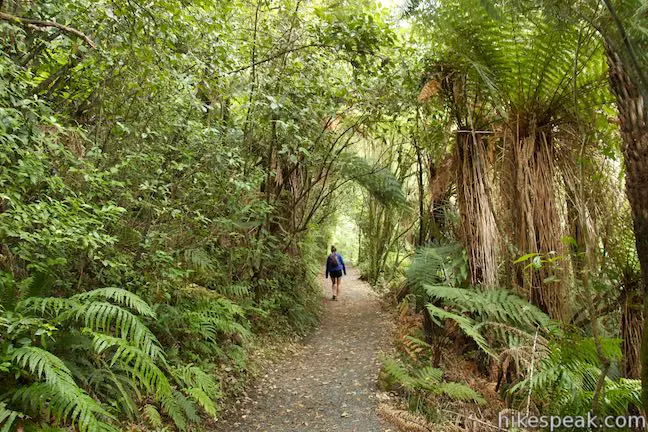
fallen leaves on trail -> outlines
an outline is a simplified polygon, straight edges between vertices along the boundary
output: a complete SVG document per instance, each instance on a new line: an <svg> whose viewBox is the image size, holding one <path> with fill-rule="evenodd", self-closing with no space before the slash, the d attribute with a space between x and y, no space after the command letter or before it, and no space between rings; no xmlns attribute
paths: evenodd
<svg viewBox="0 0 648 432"><path fill-rule="evenodd" d="M385 340L389 331L390 319L381 312L380 303L367 284L358 279L355 271L345 279L340 300L335 302L325 301L326 310L319 329L307 338L307 343L303 345L288 358L268 366L246 398L236 411L226 416L215 431L292 431L387 432L391 429L383 427L377 412L377 403L390 397L377 392L376 382L380 365L378 354L381 347L389 345Z"/></svg>

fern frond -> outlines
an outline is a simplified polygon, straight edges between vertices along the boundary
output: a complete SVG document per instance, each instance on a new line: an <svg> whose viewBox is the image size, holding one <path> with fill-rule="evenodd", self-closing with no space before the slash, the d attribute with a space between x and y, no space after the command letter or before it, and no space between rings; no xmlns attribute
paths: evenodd
<svg viewBox="0 0 648 432"><path fill-rule="evenodd" d="M452 399L468 402L473 402L484 405L486 401L483 396L464 383L450 382L444 382L437 385L437 392L446 396Z"/></svg>
<svg viewBox="0 0 648 432"><path fill-rule="evenodd" d="M123 339L133 342L136 346L140 348L148 355L155 360L164 357L156 337L147 326L143 324L141 320L130 312L116 305L109 303L96 301L86 304L79 304L62 316L63 319L68 318L83 319L84 325L94 331L98 331L110 334L113 332Z"/></svg>
<svg viewBox="0 0 648 432"><path fill-rule="evenodd" d="M187 389L187 392L191 397L194 400L202 407L207 414L213 418L217 417L219 413L217 406L212 397L208 394L202 389L198 387L192 387Z"/></svg>
<svg viewBox="0 0 648 432"><path fill-rule="evenodd" d="M163 425L162 419L157 409L153 405L147 404L142 409L145 418L152 427L160 429Z"/></svg>
<svg viewBox="0 0 648 432"><path fill-rule="evenodd" d="M103 334L93 333L93 347L96 353L101 354L106 352L111 348L115 349L110 362L111 367L117 363L124 365L134 379L138 381L147 391L158 390L164 391L170 387L166 376L154 362L153 358L145 352L138 348L129 344L123 339Z"/></svg>
<svg viewBox="0 0 648 432"><path fill-rule="evenodd" d="M65 390L77 388L70 371L58 357L51 353L38 347L26 346L14 350L10 360L20 367L26 369L32 374L57 388L60 388Z"/></svg>
<svg viewBox="0 0 648 432"><path fill-rule="evenodd" d="M482 291L474 289L464 289L446 286L434 285L425 285L428 295L432 298L443 300L445 304L453 307L462 313L468 312L476 314L484 321L490 321L502 323L507 323L528 328L547 327L550 321L549 317L533 305L509 291L501 289L497 290L490 289Z"/></svg>
<svg viewBox="0 0 648 432"><path fill-rule="evenodd" d="M443 371L439 369L431 367L427 367L411 370L406 366L397 360L384 356L381 360L384 372L390 376L408 392L412 393L416 391L421 391L438 395L443 395L453 399L481 404L485 403L483 396L465 384L456 382L447 382L443 380Z"/></svg>
<svg viewBox="0 0 648 432"><path fill-rule="evenodd" d="M64 421L69 422L83 432L103 431L110 432L115 432L119 430L102 419L115 420L112 416L99 404L81 389L75 386L61 386L60 380L57 385L47 382L40 382L19 388L13 392L11 399L12 403L20 405L26 412L37 413L46 418L53 417L58 421Z"/></svg>
<svg viewBox="0 0 648 432"><path fill-rule="evenodd" d="M111 348L115 350L112 356L111 365L119 364L123 365L130 375L144 386L148 391L153 391L164 412L171 418L180 430L186 430L188 420L196 422L198 418L191 402L172 388L166 376L162 371L146 353L138 348L130 345L123 339L102 334L95 333L93 344L96 352L100 354Z"/></svg>
<svg viewBox="0 0 648 432"><path fill-rule="evenodd" d="M208 415L215 418L219 412L216 402L221 396L220 386L213 377L204 372L201 368L193 365L185 365L180 367L171 368L171 372L174 377L185 389L188 395L201 406Z"/></svg>
<svg viewBox="0 0 648 432"><path fill-rule="evenodd" d="M26 417L23 413L9 409L5 403L0 402L0 425L2 425L2 429L0 429L0 432L8 432L11 430L13 423L18 419Z"/></svg>
<svg viewBox="0 0 648 432"><path fill-rule="evenodd" d="M22 313L33 312L37 312L43 315L47 315L53 317L58 317L61 313L74 307L75 303L66 298L50 297L29 297L19 302L16 307L16 310Z"/></svg>
<svg viewBox="0 0 648 432"><path fill-rule="evenodd" d="M149 305L137 295L125 289L112 287L105 287L72 296L71 299L83 303L89 300L95 300L99 299L110 300L134 310L140 315L154 318L156 317L155 313Z"/></svg>
<svg viewBox="0 0 648 432"><path fill-rule="evenodd" d="M249 295L250 291L249 286L240 284L234 285L227 285L217 288L217 290L220 294L233 297L243 297Z"/></svg>
<svg viewBox="0 0 648 432"><path fill-rule="evenodd" d="M201 248L186 249L184 253L184 258L190 268L196 270L209 271L213 271L216 267L212 258L208 252Z"/></svg>
<svg viewBox="0 0 648 432"><path fill-rule="evenodd" d="M468 336L473 339L482 350L489 355L495 358L497 357L483 335L477 330L475 321L464 315L459 315L435 306L431 304L427 304L426 307L433 319L442 320L449 319L457 323L463 332Z"/></svg>
<svg viewBox="0 0 648 432"><path fill-rule="evenodd" d="M406 200L402 185L390 171L386 168L381 168L371 165L369 161L354 154L346 153L342 153L336 160L339 166L341 176L355 182L365 189L385 207L398 206L402 206L406 204Z"/></svg>
<svg viewBox="0 0 648 432"><path fill-rule="evenodd" d="M450 243L452 244L439 245L424 247L417 250L414 260L405 273L409 286L419 287L422 289L424 285L434 285L448 282L449 276L454 273L463 273L467 274L467 265L463 251L463 247L458 243Z"/></svg>
<svg viewBox="0 0 648 432"><path fill-rule="evenodd" d="M178 367L170 368L172 375L183 385L189 387L197 387L216 398L220 397L220 387L216 380L210 375L197 366L191 364Z"/></svg>
<svg viewBox="0 0 648 432"><path fill-rule="evenodd" d="M197 413L195 404L178 391L173 390L173 395L177 406L181 408L183 415L188 421L192 423L196 423L200 422L200 418Z"/></svg>

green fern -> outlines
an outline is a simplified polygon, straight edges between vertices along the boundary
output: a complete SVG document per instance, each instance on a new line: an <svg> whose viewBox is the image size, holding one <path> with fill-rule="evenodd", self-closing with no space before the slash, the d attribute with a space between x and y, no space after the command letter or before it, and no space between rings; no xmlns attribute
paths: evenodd
<svg viewBox="0 0 648 432"><path fill-rule="evenodd" d="M103 298L110 299L128 306L151 317L156 316L147 304L134 294L128 291L116 288L109 288L96 290L68 298L29 298L19 303L16 309L24 313L37 312L47 316L55 317L55 321L62 324L77 320L82 321L85 326L95 331L115 334L134 343L154 359L163 357L162 352L156 337L137 316L117 305L102 301L96 301L97 298Z"/></svg>
<svg viewBox="0 0 648 432"><path fill-rule="evenodd" d="M10 432L13 424L16 420L26 417L23 413L9 409L5 403L0 402L0 425L2 425L2 429L0 429L0 432Z"/></svg>
<svg viewBox="0 0 648 432"><path fill-rule="evenodd" d="M240 284L236 284L234 285L228 285L217 288L217 290L220 294L232 297L244 297L250 294L250 290L249 286Z"/></svg>
<svg viewBox="0 0 648 432"><path fill-rule="evenodd" d="M151 426L158 429L162 427L163 425L162 419L156 407L147 403L142 409L145 418Z"/></svg>
<svg viewBox="0 0 648 432"><path fill-rule="evenodd" d="M514 385L509 391L514 394L518 393L525 396L531 388L540 405L548 405L545 409L584 414L591 410L591 401L601 373L600 362L593 339L570 337L551 345L549 354L541 359L538 369L532 378L528 377ZM604 382L600 407L609 415L625 415L630 405L640 406L641 381L621 378L614 379L608 375ZM618 361L621 355L619 339L602 339L600 343L605 356L613 361Z"/></svg>
<svg viewBox="0 0 648 432"><path fill-rule="evenodd" d="M17 304L17 311L26 316L17 315L14 322L8 322L6 328L14 338L48 326L47 317L60 328L66 328L70 331L64 339L68 344L66 349L83 353L70 361L71 369L56 355L42 348L27 346L11 351L10 359L13 365L31 378L38 381L14 390L4 397L12 404L23 412L70 423L81 430L115 430L108 424L116 419L103 407L79 387L74 377L83 383L85 387L119 402L123 412L135 414L136 408L132 395L139 393L139 388L154 396L164 412L172 419L180 430L186 430L188 423L198 420L195 404L172 387L164 370L169 370L166 358L155 336L136 314L151 318L157 317L154 311L134 293L117 288L104 288L66 298L29 298ZM217 414L215 400L204 396L219 394L217 384L198 369L188 368L183 376L186 382L187 393L211 415ZM209 301L226 314L218 315L217 310L209 310L204 315L215 328L214 332L236 331L246 335L245 328L222 323L223 316L233 318L244 314L242 309L224 300ZM90 349L96 354L89 358L86 353ZM79 326L83 326L81 334L75 329ZM33 317L29 314L38 314L44 317Z"/></svg>
<svg viewBox="0 0 648 432"><path fill-rule="evenodd" d="M186 249L184 253L184 258L187 263L189 267L195 270L206 271L213 271L216 267L212 258L208 252L201 248Z"/></svg>
<svg viewBox="0 0 648 432"><path fill-rule="evenodd" d="M486 400L477 392L466 384L454 382L445 382L438 384L436 391L439 393L452 399L467 402L474 402L482 405L486 404Z"/></svg>
<svg viewBox="0 0 648 432"><path fill-rule="evenodd" d="M372 166L369 161L354 154L348 153L341 153L336 160L339 171L341 176L358 184L365 189L384 206L388 207L395 206L402 206L406 205L406 200L402 185L388 169Z"/></svg>
<svg viewBox="0 0 648 432"><path fill-rule="evenodd" d="M492 290L464 289L438 285L425 285L426 291L431 298L442 300L444 304L451 307L461 313L471 313L481 321L485 322L489 321L513 325L521 328L532 329L537 327L546 328L551 324L548 316L530 303L507 290L501 289Z"/></svg>
<svg viewBox="0 0 648 432"><path fill-rule="evenodd" d="M489 345L486 338L479 332L476 321L467 316L454 313L430 304L429 303L426 307L432 319L436 321L437 324L441 326L443 320L449 319L457 323L462 330L467 336L471 337L484 352L496 359L497 355Z"/></svg>
<svg viewBox="0 0 648 432"><path fill-rule="evenodd" d="M408 287L410 288L410 294L414 295L416 300L416 306L418 310L422 309L425 303L430 300L426 290L426 285L451 284L460 283L467 277L468 267L463 247L458 243L450 243L452 244L436 245L423 247L418 249L412 263L405 272Z"/></svg>
<svg viewBox="0 0 648 432"><path fill-rule="evenodd" d="M221 396L221 392L219 384L215 381L213 377L204 372L201 368L193 365L185 365L179 367L171 368L171 374L176 380L186 391L189 396L203 408L208 415L215 418L219 412L216 402Z"/></svg>
<svg viewBox="0 0 648 432"><path fill-rule="evenodd" d="M154 318L156 317L155 313L149 305L137 295L125 289L110 287L106 287L75 295L70 298L72 300L76 300L83 303L89 300L95 300L100 299L111 300L116 303L134 310L139 315Z"/></svg>
<svg viewBox="0 0 648 432"><path fill-rule="evenodd" d="M10 358L15 365L30 373L33 377L42 381L17 390L11 395L12 401L30 406L31 410L38 412L45 410L60 421L70 421L73 425L77 425L81 431L106 430L116 430L102 420L102 418L113 419L111 415L99 404L86 394L75 382L70 371L60 359L53 354L40 348L29 346L15 349Z"/></svg>
<svg viewBox="0 0 648 432"><path fill-rule="evenodd" d="M389 357L381 357L384 372L386 373L408 393L413 394L420 392L446 396L451 399L481 404L485 404L485 399L477 392L465 384L456 382L447 382L443 380L443 371L439 369L431 367L415 368L409 367L398 361Z"/></svg>

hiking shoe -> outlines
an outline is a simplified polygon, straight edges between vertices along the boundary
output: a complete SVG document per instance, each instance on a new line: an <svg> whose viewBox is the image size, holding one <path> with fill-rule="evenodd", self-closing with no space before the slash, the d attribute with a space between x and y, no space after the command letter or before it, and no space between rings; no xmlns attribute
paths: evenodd
<svg viewBox="0 0 648 432"><path fill-rule="evenodd" d="M336 296L334 294L332 297L333 302L334 301L336 300Z"/></svg>

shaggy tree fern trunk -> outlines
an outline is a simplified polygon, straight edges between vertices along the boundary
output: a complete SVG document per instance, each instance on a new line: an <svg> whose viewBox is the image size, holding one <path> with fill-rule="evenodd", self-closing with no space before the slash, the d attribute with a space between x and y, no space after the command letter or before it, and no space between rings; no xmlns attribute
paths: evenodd
<svg viewBox="0 0 648 432"><path fill-rule="evenodd" d="M559 218L554 185L554 156L550 132L546 132L537 128L534 120L527 122L518 121L512 127L513 143L509 159L511 179L503 182L509 182L510 202L514 229L513 237L520 254L535 253L545 257L552 252L562 254L561 233L561 222ZM565 320L567 310L563 285L555 270L548 265L544 265L539 269L531 269L521 276L521 281L530 292L531 302L554 319Z"/></svg>
<svg viewBox="0 0 648 432"><path fill-rule="evenodd" d="M626 69L619 55L606 43L606 52L609 68L609 77L612 90L616 97L620 123L626 172L626 183L627 195L631 208L638 256L641 268L644 291L644 308L648 308L648 301L645 300L648 288L648 126L646 122L646 110L643 97L640 90ZM644 410L648 410L648 332L644 319L641 352L641 358L642 398Z"/></svg>
<svg viewBox="0 0 648 432"><path fill-rule="evenodd" d="M482 284L489 286L497 286L497 250L499 245L498 232L492 206L490 178L486 154L485 141L481 135L461 132L457 133L456 156L458 201L461 215L461 222L463 241L468 253L471 283L475 285Z"/></svg>

